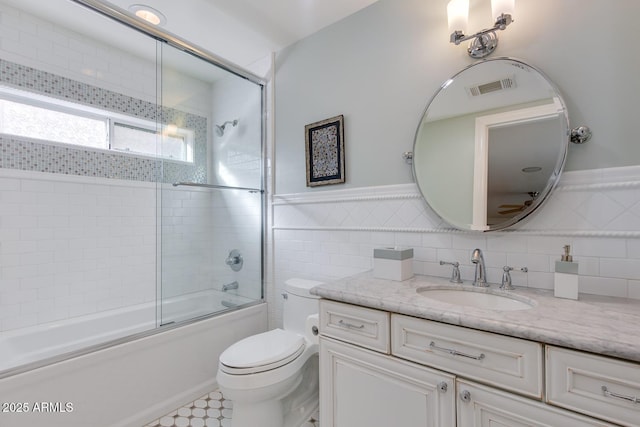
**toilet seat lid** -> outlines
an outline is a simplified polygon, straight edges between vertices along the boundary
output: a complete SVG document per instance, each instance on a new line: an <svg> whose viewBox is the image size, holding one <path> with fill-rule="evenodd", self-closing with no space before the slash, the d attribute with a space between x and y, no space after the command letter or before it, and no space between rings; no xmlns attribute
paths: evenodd
<svg viewBox="0 0 640 427"><path fill-rule="evenodd" d="M243 339L232 345L223 352L219 359L222 369L229 373L242 374L260 372L279 367L298 357L305 348L305 340L301 335L280 329L276 329Z"/></svg>

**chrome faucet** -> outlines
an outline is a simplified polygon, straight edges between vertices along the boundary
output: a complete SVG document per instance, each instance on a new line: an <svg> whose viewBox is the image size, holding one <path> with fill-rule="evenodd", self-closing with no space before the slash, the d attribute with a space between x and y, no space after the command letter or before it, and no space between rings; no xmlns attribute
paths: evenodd
<svg viewBox="0 0 640 427"><path fill-rule="evenodd" d="M475 269L475 273L474 277L473 286L483 287L487 287L489 286L486 280L486 269L483 255L480 249L476 248L472 253L471 262L476 265Z"/></svg>
<svg viewBox="0 0 640 427"><path fill-rule="evenodd" d="M238 289L239 285L237 281L233 281L233 282L226 284L222 286L222 291L225 292L229 291L230 290Z"/></svg>

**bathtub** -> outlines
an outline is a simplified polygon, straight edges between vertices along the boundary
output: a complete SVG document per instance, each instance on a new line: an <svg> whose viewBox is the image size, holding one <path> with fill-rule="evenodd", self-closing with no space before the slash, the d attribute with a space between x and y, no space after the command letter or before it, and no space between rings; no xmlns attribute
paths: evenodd
<svg viewBox="0 0 640 427"><path fill-rule="evenodd" d="M99 313L7 332L0 333L0 377L9 370L25 364L27 370L81 350L104 344L126 337L155 329L157 324L167 326L214 313L226 311L230 308L250 303L249 299L215 290L206 290L170 298L163 301L159 310L156 303L147 303Z"/></svg>
<svg viewBox="0 0 640 427"><path fill-rule="evenodd" d="M239 297L211 291L173 299L162 305L164 323L171 324L155 330L157 311L155 304L147 304L50 324L44 327L1 334L0 339L0 363L4 371L0 380L0 396L4 407L0 407L0 425L4 427L25 427L41 425L87 426L140 426L214 389L218 356L231 344L244 337L265 331L267 323L266 303L257 303L233 310L227 307L247 302ZM214 303L226 311L212 316L206 316L195 322L183 322L186 308L191 315L206 315ZM42 411L42 402L47 402L52 411ZM21 403L9 407L4 403ZM78 351L89 346L91 351Z"/></svg>

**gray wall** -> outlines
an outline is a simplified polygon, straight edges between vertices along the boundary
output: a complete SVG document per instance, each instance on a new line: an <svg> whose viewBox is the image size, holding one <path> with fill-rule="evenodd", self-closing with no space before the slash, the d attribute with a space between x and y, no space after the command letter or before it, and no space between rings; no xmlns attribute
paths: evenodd
<svg viewBox="0 0 640 427"><path fill-rule="evenodd" d="M345 115L346 184L312 189L316 191L413 182L411 168L402 160L401 153L412 149L414 134L426 104L442 82L459 70L474 61L466 55L466 46L454 46L448 42L446 11L447 0L382 0L278 53L276 67L276 114L275 192L281 194L308 191L305 180L304 125L340 114ZM517 0L515 22L505 31L499 33L500 44L495 55L518 58L542 70L560 88L568 107L572 126L586 124L592 128L595 137L585 146L570 145L566 171L640 164L640 145L634 132L638 96L640 92L640 56L635 45L640 38L640 25L636 24L640 11L640 2L632 0ZM490 0L471 1L469 30L478 30L490 25Z"/></svg>

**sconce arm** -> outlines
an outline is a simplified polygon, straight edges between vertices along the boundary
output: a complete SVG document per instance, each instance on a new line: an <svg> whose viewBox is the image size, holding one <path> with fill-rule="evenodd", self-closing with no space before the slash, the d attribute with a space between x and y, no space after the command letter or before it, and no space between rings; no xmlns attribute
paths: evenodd
<svg viewBox="0 0 640 427"><path fill-rule="evenodd" d="M456 44L454 45L459 45L461 42L473 39L482 39L483 36L486 36L491 33L494 33L499 30L505 30L507 26L513 22L512 16L509 14L501 14L496 20L495 25L491 28L482 30L472 35L465 36L463 32L458 30L453 32L450 37L450 42Z"/></svg>

